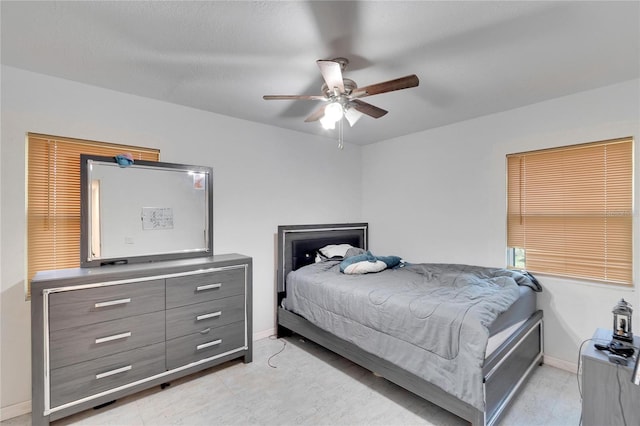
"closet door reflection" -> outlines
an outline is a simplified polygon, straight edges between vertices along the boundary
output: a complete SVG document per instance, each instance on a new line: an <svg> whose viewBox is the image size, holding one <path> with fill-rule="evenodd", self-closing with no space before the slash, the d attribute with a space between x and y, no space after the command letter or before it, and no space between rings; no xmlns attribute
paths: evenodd
<svg viewBox="0 0 640 426"><path fill-rule="evenodd" d="M94 178L91 182L91 195L90 218L91 252L92 258L101 258L101 241L100 237L101 233L100 226L100 180Z"/></svg>

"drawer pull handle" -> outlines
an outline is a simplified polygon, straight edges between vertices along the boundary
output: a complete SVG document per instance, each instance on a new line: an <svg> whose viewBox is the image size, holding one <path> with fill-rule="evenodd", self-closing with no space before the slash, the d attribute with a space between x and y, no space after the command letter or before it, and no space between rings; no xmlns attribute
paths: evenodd
<svg viewBox="0 0 640 426"><path fill-rule="evenodd" d="M196 317L197 322L198 321L211 318L220 316L222 313L223 312L220 311L216 312L200 315Z"/></svg>
<svg viewBox="0 0 640 426"><path fill-rule="evenodd" d="M127 299L122 299L104 302L95 303L95 308L100 308L104 307L117 305L130 303L132 299L128 298L125 298Z"/></svg>
<svg viewBox="0 0 640 426"><path fill-rule="evenodd" d="M218 345L222 343L222 339L217 339L219 340L212 341L207 343L201 344L196 347L196 350L199 350L207 348L213 346Z"/></svg>
<svg viewBox="0 0 640 426"><path fill-rule="evenodd" d="M200 334L206 334L210 332L211 328L209 327L200 331Z"/></svg>
<svg viewBox="0 0 640 426"><path fill-rule="evenodd" d="M212 284L204 285L196 287L196 291L201 291L213 289L217 289L221 287L222 285L222 283L214 283L216 284Z"/></svg>
<svg viewBox="0 0 640 426"><path fill-rule="evenodd" d="M101 338L97 338L95 341L96 344L98 344L110 341L126 338L131 336L133 334L130 332L126 332L124 333L118 334Z"/></svg>
<svg viewBox="0 0 640 426"><path fill-rule="evenodd" d="M124 367L116 369L102 373L96 375L96 379L100 379L120 373L128 371L132 369L132 365L129 365Z"/></svg>

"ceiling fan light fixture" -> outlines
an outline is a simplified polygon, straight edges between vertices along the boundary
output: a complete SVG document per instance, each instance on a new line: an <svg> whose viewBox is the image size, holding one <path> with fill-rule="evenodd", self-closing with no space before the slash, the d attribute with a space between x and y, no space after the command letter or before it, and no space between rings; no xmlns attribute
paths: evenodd
<svg viewBox="0 0 640 426"><path fill-rule="evenodd" d="M353 127L357 121L361 118L363 114L356 110L355 108L347 106L344 110L344 117L346 118L349 123L350 127Z"/></svg>
<svg viewBox="0 0 640 426"><path fill-rule="evenodd" d="M341 104L337 102L332 102L325 108L324 119L330 120L334 123L338 121L343 117L344 113L343 108Z"/></svg>
<svg viewBox="0 0 640 426"><path fill-rule="evenodd" d="M335 129L335 125L336 121L334 121L325 114L322 118L319 119L320 122L323 128L327 130L331 130Z"/></svg>

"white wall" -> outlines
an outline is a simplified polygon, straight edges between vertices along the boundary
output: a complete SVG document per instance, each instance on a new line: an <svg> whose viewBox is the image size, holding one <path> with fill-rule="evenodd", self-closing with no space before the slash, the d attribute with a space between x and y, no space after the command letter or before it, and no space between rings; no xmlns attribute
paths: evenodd
<svg viewBox="0 0 640 426"><path fill-rule="evenodd" d="M363 216L370 224L371 249L380 254L400 255L411 261L466 263L501 267L505 265L506 218L505 213L505 155L509 153L629 136L640 139L640 79L557 99L363 147ZM640 297L637 291L604 285L540 276L544 291L538 298L538 307L545 311L545 352L552 363L568 369L577 363L579 343L591 336L597 327L610 328L612 320L611 309L622 296L636 308L634 328L640 334ZM640 199L640 148L635 148L635 200ZM640 248L638 213L637 206L635 212L634 246L637 252ZM634 283L640 283L640 266L635 255Z"/></svg>
<svg viewBox="0 0 640 426"><path fill-rule="evenodd" d="M1 277L0 404L3 419L29 411L31 394L30 381L30 304L24 297L25 253L25 133L30 132L160 148L162 161L210 166L214 168L214 253L239 252L253 257L254 332L263 337L274 329L274 237L278 225L327 222L360 221L361 193L360 147L348 145L342 151L337 149L335 141L236 119L32 73L9 67L2 67L1 196Z"/></svg>
<svg viewBox="0 0 640 426"><path fill-rule="evenodd" d="M626 136L640 137L640 84L638 80L472 120L360 148L347 145L343 151L336 149L334 141L22 71L11 67L2 67L0 242L1 263L0 322L0 413L2 419L30 410L30 303L24 301L25 240L25 132L33 132L161 148L161 161L207 165L214 168L214 252L240 252L254 257L254 330L260 337L271 332L274 325L274 234L279 224L355 221L369 221L371 248L381 254L399 254L412 261L457 262L504 266L505 238L505 157L506 153ZM540 276L545 290L539 297L539 307L545 310L545 351L558 364L566 366L577 363L577 345L597 328L610 326L610 310L621 296L631 301L636 309L634 328L640 334L640 297L636 291ZM640 155L636 149L636 183L640 181ZM636 209L635 248L640 247ZM640 270L636 261L635 282L640 282ZM635 184L636 200L640 194L640 185Z"/></svg>

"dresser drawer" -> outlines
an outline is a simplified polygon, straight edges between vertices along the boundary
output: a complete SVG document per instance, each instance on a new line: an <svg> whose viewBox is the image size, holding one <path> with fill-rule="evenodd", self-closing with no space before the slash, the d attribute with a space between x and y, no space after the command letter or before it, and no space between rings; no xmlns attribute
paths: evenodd
<svg viewBox="0 0 640 426"><path fill-rule="evenodd" d="M51 370L51 406L55 407L73 401L161 373L165 371L165 343L160 343L129 351L104 357L74 365Z"/></svg>
<svg viewBox="0 0 640 426"><path fill-rule="evenodd" d="M50 358L51 368L57 368L145 346L165 341L165 312L161 311L143 315L56 331L50 334Z"/></svg>
<svg viewBox="0 0 640 426"><path fill-rule="evenodd" d="M166 336L167 340L173 339L178 337L203 331L209 328L214 328L244 320L245 299L243 294L222 299L217 299L212 301L195 304L168 310L166 314Z"/></svg>
<svg viewBox="0 0 640 426"><path fill-rule="evenodd" d="M172 369L203 359L210 357L238 348L243 347L245 343L245 323L243 321L212 329L204 334L198 333L173 339L166 342L167 369Z"/></svg>
<svg viewBox="0 0 640 426"><path fill-rule="evenodd" d="M166 307L168 309L191 304L223 298L236 295L244 294L245 278L245 268L235 268L233 269L223 270L207 273L167 279L166 286Z"/></svg>
<svg viewBox="0 0 640 426"><path fill-rule="evenodd" d="M53 293L49 297L49 312L50 330L54 331L78 326L97 323L152 312L160 311L165 309L165 284L163 279L125 284L113 285Z"/></svg>

